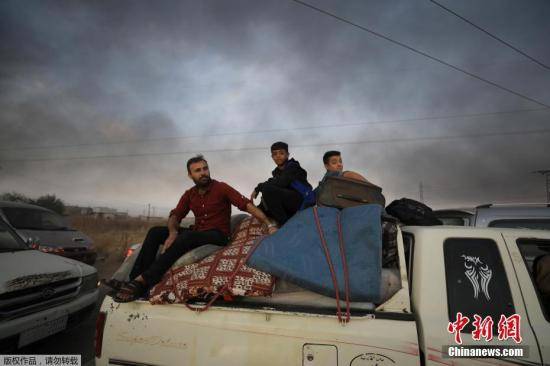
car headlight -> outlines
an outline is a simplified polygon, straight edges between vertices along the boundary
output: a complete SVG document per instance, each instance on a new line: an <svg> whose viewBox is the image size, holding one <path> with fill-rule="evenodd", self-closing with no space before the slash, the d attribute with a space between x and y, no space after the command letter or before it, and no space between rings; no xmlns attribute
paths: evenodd
<svg viewBox="0 0 550 366"><path fill-rule="evenodd" d="M64 252L64 249L60 247L54 247L48 246L38 245L38 249L43 252L48 253L53 253L55 254Z"/></svg>
<svg viewBox="0 0 550 366"><path fill-rule="evenodd" d="M82 283L80 288L80 292L89 292L93 291L97 289L98 283L98 277L97 272L90 275L82 277Z"/></svg>

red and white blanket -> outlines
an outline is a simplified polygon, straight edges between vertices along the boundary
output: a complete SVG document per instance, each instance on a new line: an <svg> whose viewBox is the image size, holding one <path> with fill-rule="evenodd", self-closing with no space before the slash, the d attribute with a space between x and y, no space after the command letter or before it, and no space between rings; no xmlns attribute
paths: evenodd
<svg viewBox="0 0 550 366"><path fill-rule="evenodd" d="M164 276L160 282L151 289L149 301L153 304L184 303L191 299L207 299L227 286L222 295L226 296L271 296L276 279L270 274L253 269L243 263L254 244L263 236L267 235L267 230L256 218L250 217L241 221L230 242L226 247L195 263L177 268L172 267Z"/></svg>

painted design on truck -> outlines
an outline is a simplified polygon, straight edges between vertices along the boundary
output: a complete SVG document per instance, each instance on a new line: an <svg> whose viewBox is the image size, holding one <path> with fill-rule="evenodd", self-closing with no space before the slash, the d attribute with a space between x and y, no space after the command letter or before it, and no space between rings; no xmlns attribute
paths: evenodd
<svg viewBox="0 0 550 366"><path fill-rule="evenodd" d="M492 278L492 270L478 257L463 255L462 256L464 259L465 275L469 280L473 287L474 294L474 298L477 300L480 292L481 291L485 297L489 302L490 298L488 287L490 282Z"/></svg>
<svg viewBox="0 0 550 366"><path fill-rule="evenodd" d="M386 356L381 354L371 353L367 353L356 356L350 363L350 366L378 366L391 365L396 364L394 360Z"/></svg>

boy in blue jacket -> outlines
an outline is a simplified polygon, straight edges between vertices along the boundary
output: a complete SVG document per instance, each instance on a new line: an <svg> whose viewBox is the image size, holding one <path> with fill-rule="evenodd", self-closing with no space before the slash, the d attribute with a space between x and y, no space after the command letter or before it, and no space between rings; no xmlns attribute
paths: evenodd
<svg viewBox="0 0 550 366"><path fill-rule="evenodd" d="M293 159L289 159L288 144L281 142L275 142L271 147L271 156L277 167L272 172L272 177L266 181L257 185L251 195L251 200L255 199L262 192L262 202L260 206L267 215L277 221L278 225L282 225L300 209L311 206L315 203L311 186L307 180L307 172L300 166L299 162Z"/></svg>

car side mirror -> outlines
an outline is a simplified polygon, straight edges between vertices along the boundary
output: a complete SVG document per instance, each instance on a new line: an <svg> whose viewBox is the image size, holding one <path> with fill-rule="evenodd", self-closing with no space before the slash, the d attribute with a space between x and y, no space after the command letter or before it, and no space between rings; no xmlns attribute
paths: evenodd
<svg viewBox="0 0 550 366"><path fill-rule="evenodd" d="M28 246L33 249L39 249L39 244L32 238L30 237L25 240L25 241Z"/></svg>

